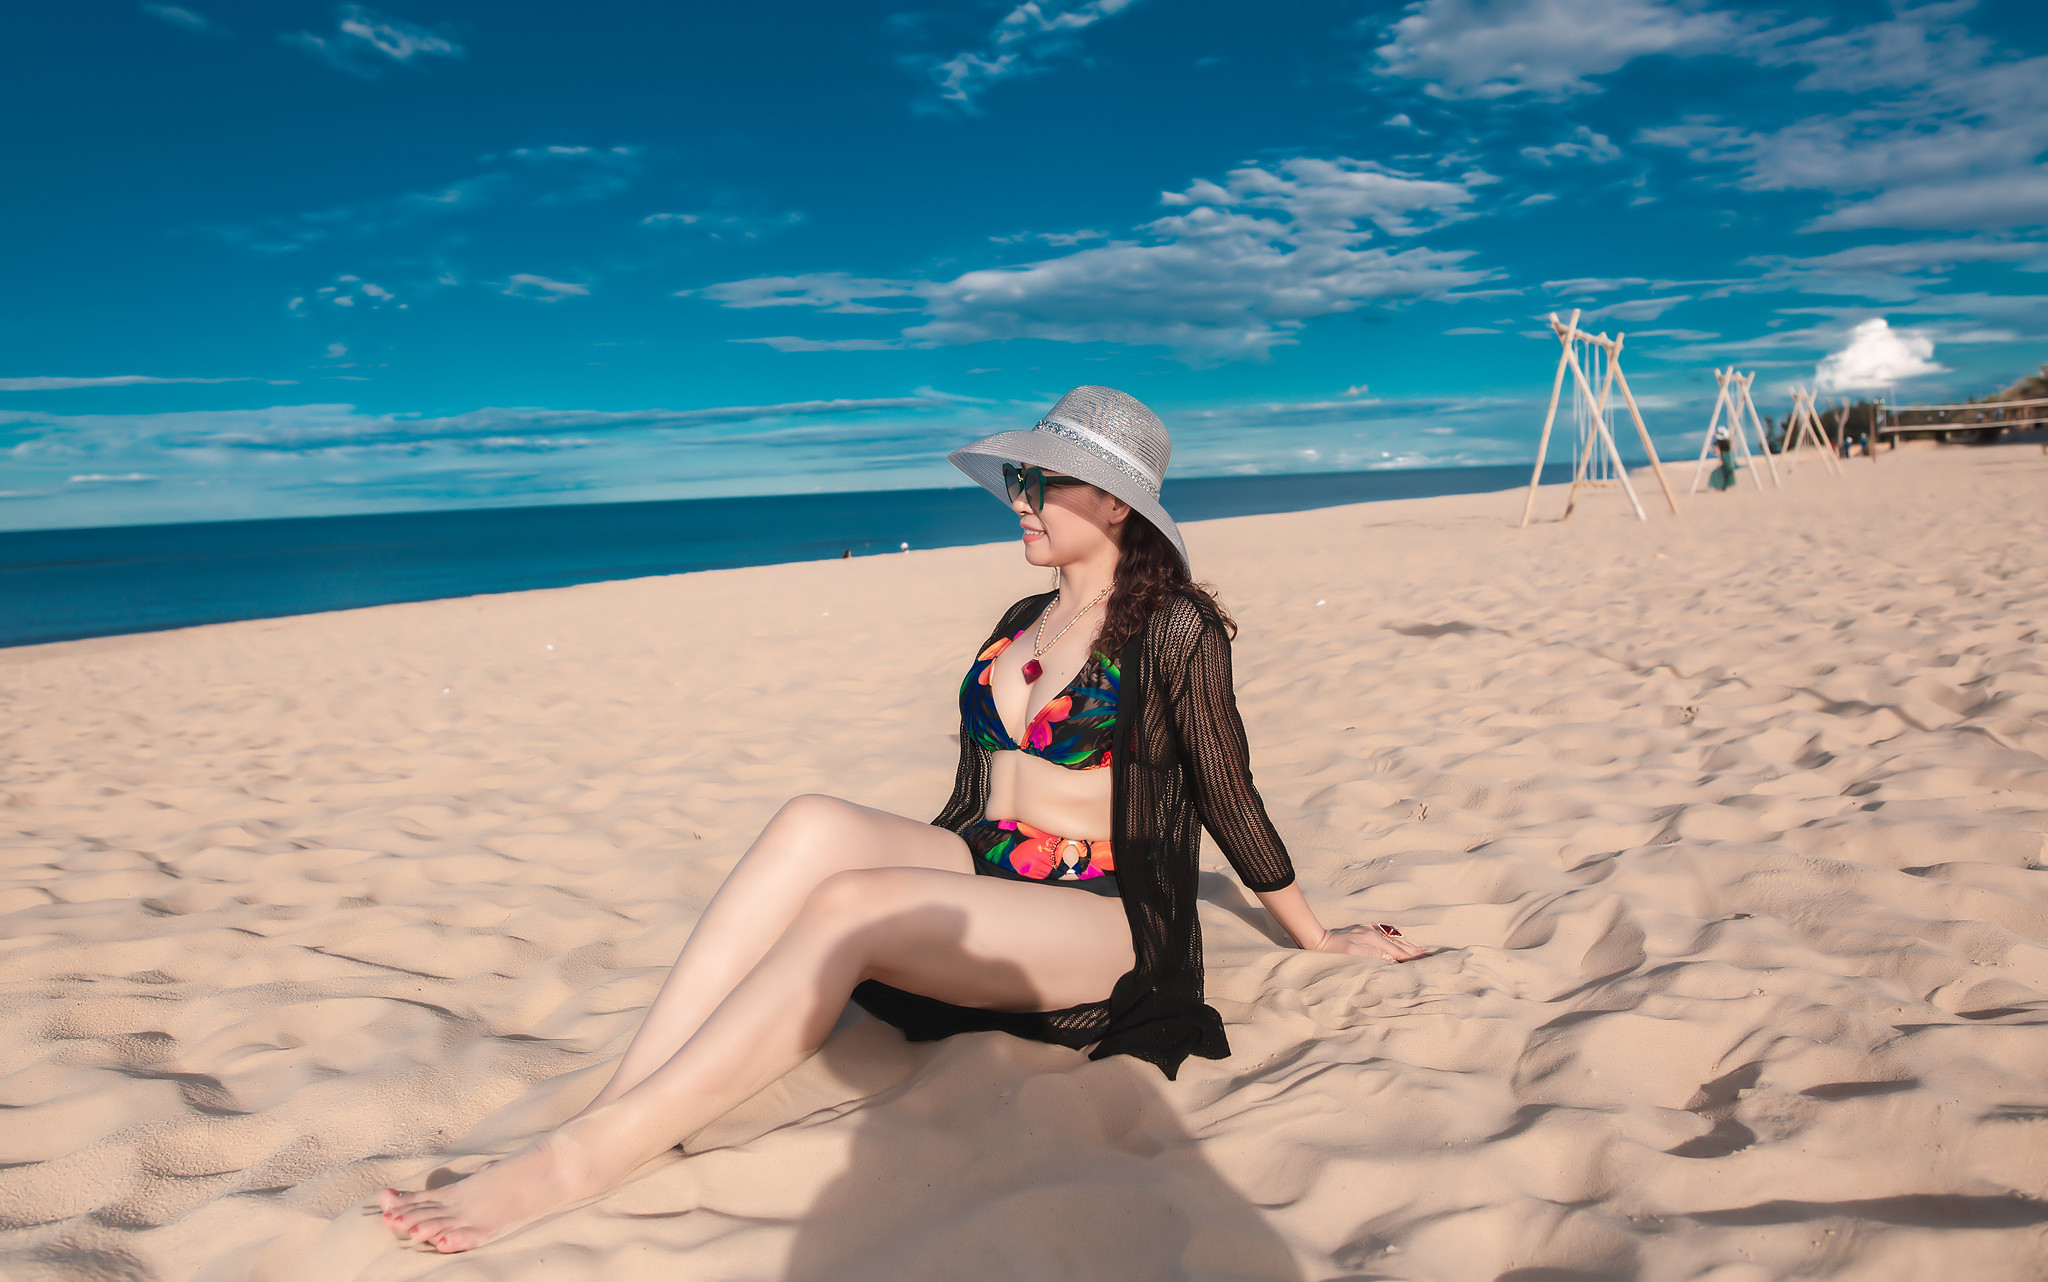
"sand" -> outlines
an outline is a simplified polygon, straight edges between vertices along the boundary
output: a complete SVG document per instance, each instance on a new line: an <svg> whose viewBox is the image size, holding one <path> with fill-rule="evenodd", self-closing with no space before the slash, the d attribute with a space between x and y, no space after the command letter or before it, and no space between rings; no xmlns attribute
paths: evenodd
<svg viewBox="0 0 2048 1282"><path fill-rule="evenodd" d="M1441 953L1404 968L1289 950L1211 852L1204 881L1210 991L1236 1052L1167 1081L1151 1068L983 1034L920 1047L854 1016L815 1060L613 1194L461 1258L406 1251L357 1210L367 1192L460 1156L513 1149L594 1094L712 889L782 799L814 790L925 817L950 783L956 678L997 609L1043 581L1010 547L954 549L418 604L0 652L0 1273L11 1279L1502 1279L2037 1278L2048 1274L2048 663L2048 456L2015 446L1901 451L1833 478L1809 462L1777 493L1701 494L1639 526L1615 492L1518 532L1519 493L1443 498L1196 524L1187 541L1242 623L1238 678L1260 783L1328 921L1392 920Z"/></svg>

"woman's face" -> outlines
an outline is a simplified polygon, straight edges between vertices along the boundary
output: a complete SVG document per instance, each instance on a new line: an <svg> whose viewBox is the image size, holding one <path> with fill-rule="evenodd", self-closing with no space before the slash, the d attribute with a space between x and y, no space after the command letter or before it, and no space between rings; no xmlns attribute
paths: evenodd
<svg viewBox="0 0 2048 1282"><path fill-rule="evenodd" d="M1027 561L1034 566L1047 567L1071 565L1109 552L1113 556L1120 536L1120 526L1131 510L1128 505L1090 484L1069 484L1045 488L1042 512L1033 512L1022 495L1011 504L1019 516L1021 535Z"/></svg>

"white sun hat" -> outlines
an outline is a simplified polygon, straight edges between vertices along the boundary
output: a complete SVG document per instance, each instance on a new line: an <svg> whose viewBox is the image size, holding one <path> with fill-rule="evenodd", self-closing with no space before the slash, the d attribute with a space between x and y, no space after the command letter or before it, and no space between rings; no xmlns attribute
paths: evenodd
<svg viewBox="0 0 2048 1282"><path fill-rule="evenodd" d="M1080 479L1127 503L1169 539L1186 567L1188 558L1181 534L1158 500L1171 451L1170 435L1156 415L1134 397L1108 387L1085 385L1067 392L1031 430L1000 432L975 441L948 455L948 461L1007 505L1011 503L1002 472L1003 463L1031 465Z"/></svg>

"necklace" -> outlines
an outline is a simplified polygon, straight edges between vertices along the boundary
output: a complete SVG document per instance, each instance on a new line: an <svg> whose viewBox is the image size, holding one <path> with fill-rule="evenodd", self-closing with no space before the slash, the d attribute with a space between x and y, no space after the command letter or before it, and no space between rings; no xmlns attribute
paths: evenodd
<svg viewBox="0 0 2048 1282"><path fill-rule="evenodd" d="M1034 657L1023 666L1022 673L1028 685L1034 683L1044 674L1040 661L1052 648L1056 647L1069 630L1108 595L1114 585L1113 581L1084 607L1057 633L1049 644L1043 642L1044 629L1051 610L1058 602L1058 593L1041 615L1033 642Z"/></svg>

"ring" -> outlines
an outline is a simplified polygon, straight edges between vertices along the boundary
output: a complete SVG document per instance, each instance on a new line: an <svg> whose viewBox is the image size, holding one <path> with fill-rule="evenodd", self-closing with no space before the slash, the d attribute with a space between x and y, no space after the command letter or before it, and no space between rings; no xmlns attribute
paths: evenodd
<svg viewBox="0 0 2048 1282"><path fill-rule="evenodd" d="M1396 938L1401 937L1401 931L1391 925L1383 924L1375 924L1375 928L1387 935Z"/></svg>

